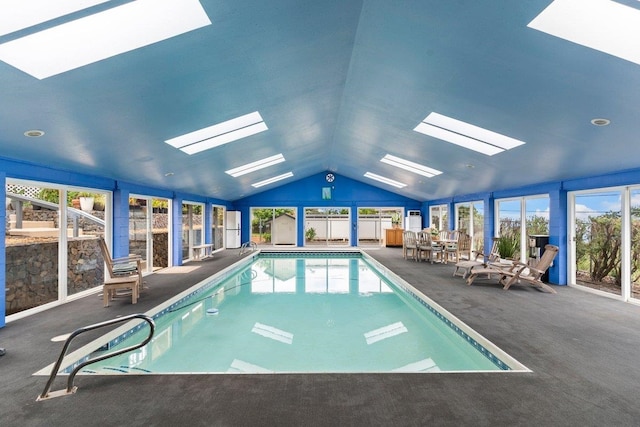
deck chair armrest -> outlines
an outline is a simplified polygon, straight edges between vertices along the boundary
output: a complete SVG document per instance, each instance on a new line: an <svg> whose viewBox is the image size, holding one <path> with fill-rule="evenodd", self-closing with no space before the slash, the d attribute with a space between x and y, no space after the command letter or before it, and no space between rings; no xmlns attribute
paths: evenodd
<svg viewBox="0 0 640 427"><path fill-rule="evenodd" d="M545 272L545 271L538 269L530 266L528 267L531 272L533 276L537 277L541 277Z"/></svg>

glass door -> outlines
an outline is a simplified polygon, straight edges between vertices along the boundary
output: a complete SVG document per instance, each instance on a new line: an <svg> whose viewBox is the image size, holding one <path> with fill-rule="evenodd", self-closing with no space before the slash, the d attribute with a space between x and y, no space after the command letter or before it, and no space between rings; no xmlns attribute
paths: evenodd
<svg viewBox="0 0 640 427"><path fill-rule="evenodd" d="M184 202L182 205L182 223L183 227L182 232L182 257L183 261L191 260L193 256L193 247L203 244L203 205L198 203Z"/></svg>
<svg viewBox="0 0 640 427"><path fill-rule="evenodd" d="M447 230L449 229L448 218L448 208L446 204L444 205L431 206L429 210L430 218L430 224L429 228L439 230L437 231Z"/></svg>
<svg viewBox="0 0 640 427"><path fill-rule="evenodd" d="M224 228L225 208L221 206L213 206L212 211L212 219L211 223L212 231L212 238L213 250L218 250L224 248Z"/></svg>
<svg viewBox="0 0 640 427"><path fill-rule="evenodd" d="M271 246L275 245L284 246L297 246L297 226L296 209L292 207L280 207L278 208L251 208L251 240L259 246Z"/></svg>
<svg viewBox="0 0 640 427"><path fill-rule="evenodd" d="M618 296L622 296L621 277L621 249L622 241L621 200L622 194L621 190L603 190L597 191L573 194L573 235L571 241L571 250L573 261L573 267L570 279L574 284ZM638 239L637 235L633 231L631 239Z"/></svg>
<svg viewBox="0 0 640 427"><path fill-rule="evenodd" d="M143 271L148 273L169 266L169 200L140 195L132 195L129 200L129 252L141 257L143 261Z"/></svg>
<svg viewBox="0 0 640 427"><path fill-rule="evenodd" d="M357 221L358 227L358 246L382 246L386 238L385 234L387 229L402 228L402 208L359 208Z"/></svg>
<svg viewBox="0 0 640 427"><path fill-rule="evenodd" d="M456 205L456 229L468 234L472 239L472 250L478 252L483 252L484 242L484 205L482 201L475 201L477 202L461 203Z"/></svg>
<svg viewBox="0 0 640 427"><path fill-rule="evenodd" d="M305 208L305 246L319 245L328 246L348 246L350 243L350 208Z"/></svg>

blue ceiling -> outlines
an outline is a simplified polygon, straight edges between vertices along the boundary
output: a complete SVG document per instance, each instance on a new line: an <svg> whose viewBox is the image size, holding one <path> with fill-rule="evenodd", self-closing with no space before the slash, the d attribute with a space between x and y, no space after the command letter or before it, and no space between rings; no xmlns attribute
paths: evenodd
<svg viewBox="0 0 640 427"><path fill-rule="evenodd" d="M526 25L550 4L551 0L454 0L376 1L362 0L200 0L213 24L140 49L41 80L0 61L0 156L64 169L227 200L234 200L327 170L421 201L600 174L640 167L640 67L636 64L530 29ZM417 124L434 111L528 142L523 146L489 157L413 131ZM255 111L259 111L270 130L191 156L165 144L164 140ZM387 153L441 170L443 174L429 179L379 162ZM223 171L282 152L287 161L236 179ZM362 177L368 171L409 184L399 190ZM295 177L256 190L250 184L291 170ZM24 131L37 128L46 132L42 138L25 138ZM602 117L612 120L608 127L594 127L589 120ZM128 2L112 1L99 7L103 9ZM21 33L0 37L0 43L16 38Z"/></svg>

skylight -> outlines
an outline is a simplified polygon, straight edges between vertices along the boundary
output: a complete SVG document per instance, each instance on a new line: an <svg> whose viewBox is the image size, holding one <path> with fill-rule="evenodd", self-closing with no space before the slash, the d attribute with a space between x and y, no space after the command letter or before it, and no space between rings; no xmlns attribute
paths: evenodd
<svg viewBox="0 0 640 427"><path fill-rule="evenodd" d="M387 153L380 161L391 165L420 175L425 176L430 178L437 175L442 174L442 172L438 170L407 160L388 154Z"/></svg>
<svg viewBox="0 0 640 427"><path fill-rule="evenodd" d="M1 44L0 45L0 60L5 62L37 78L42 79L87 65L167 39L212 24L198 0L137 0L114 8L66 23Z"/></svg>
<svg viewBox="0 0 640 427"><path fill-rule="evenodd" d="M529 23L528 27L617 57L640 65L640 51L637 46L640 39L640 10L632 7L608 0L554 0L551 4Z"/></svg>
<svg viewBox="0 0 640 427"><path fill-rule="evenodd" d="M265 180L252 184L251 185L256 188L257 188L276 182L290 177L293 176L293 172L287 172L287 173Z"/></svg>
<svg viewBox="0 0 640 427"><path fill-rule="evenodd" d="M42 0L3 0L0 4L0 36L8 34L81 10L85 9L98 4L104 3L109 0L66 0L62 1Z"/></svg>
<svg viewBox="0 0 640 427"><path fill-rule="evenodd" d="M407 186L407 184L402 183L382 176L369 172L367 172L363 175L366 177L398 188L403 188Z"/></svg>
<svg viewBox="0 0 640 427"><path fill-rule="evenodd" d="M175 147L190 155L241 139L259 133L268 129L259 112L254 112L218 124L167 140L166 143Z"/></svg>
<svg viewBox="0 0 640 427"><path fill-rule="evenodd" d="M238 177L279 163L286 161L281 153L276 155L243 165L236 168L225 171L228 174L234 177Z"/></svg>
<svg viewBox="0 0 640 427"><path fill-rule="evenodd" d="M421 133L491 156L512 148L525 144L525 142L494 132L470 124L465 122L432 112L413 130Z"/></svg>

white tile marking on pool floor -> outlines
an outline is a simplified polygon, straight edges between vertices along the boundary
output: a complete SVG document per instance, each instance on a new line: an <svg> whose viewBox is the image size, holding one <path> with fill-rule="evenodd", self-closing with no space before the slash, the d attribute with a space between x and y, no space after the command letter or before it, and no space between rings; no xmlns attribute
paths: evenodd
<svg viewBox="0 0 640 427"><path fill-rule="evenodd" d="M367 344L372 344L378 341L382 340L404 333L408 332L408 330L401 321L369 332L364 334Z"/></svg>
<svg viewBox="0 0 640 427"><path fill-rule="evenodd" d="M273 327L256 322L251 332L261 335L267 338L270 338L282 342L286 344L292 344L293 338L293 334Z"/></svg>

